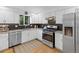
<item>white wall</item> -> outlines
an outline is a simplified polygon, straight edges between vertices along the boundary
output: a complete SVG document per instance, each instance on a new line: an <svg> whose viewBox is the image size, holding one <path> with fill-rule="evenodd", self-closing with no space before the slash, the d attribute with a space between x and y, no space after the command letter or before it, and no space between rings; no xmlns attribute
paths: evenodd
<svg viewBox="0 0 79 59"><path fill-rule="evenodd" d="M0 23L19 23L19 15L23 14L23 11L16 9L14 9L6 7L0 7Z"/></svg>

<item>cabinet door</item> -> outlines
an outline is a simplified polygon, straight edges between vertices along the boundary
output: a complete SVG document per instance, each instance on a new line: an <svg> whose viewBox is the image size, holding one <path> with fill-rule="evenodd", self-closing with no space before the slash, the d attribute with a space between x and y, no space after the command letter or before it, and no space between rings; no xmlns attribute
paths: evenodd
<svg viewBox="0 0 79 59"><path fill-rule="evenodd" d="M63 24L63 15L64 11L59 11L57 12L56 13L56 23L61 24Z"/></svg>
<svg viewBox="0 0 79 59"><path fill-rule="evenodd" d="M5 16L4 18L4 14L3 11L0 11L0 23L3 23Z"/></svg>
<svg viewBox="0 0 79 59"><path fill-rule="evenodd" d="M9 35L9 47L16 45L17 40L15 39L17 39L16 34L16 32L10 32Z"/></svg>
<svg viewBox="0 0 79 59"><path fill-rule="evenodd" d="M21 43L21 31L17 31L17 40L16 44L17 44Z"/></svg>
<svg viewBox="0 0 79 59"><path fill-rule="evenodd" d="M29 40L33 40L34 38L34 29L30 29L29 32L29 37L28 35L29 39Z"/></svg>
<svg viewBox="0 0 79 59"><path fill-rule="evenodd" d="M44 30L40 29L37 29L37 33L36 37L40 40L42 40L42 31Z"/></svg>
<svg viewBox="0 0 79 59"><path fill-rule="evenodd" d="M37 29L33 29L29 30L29 39L32 40L38 38Z"/></svg>
<svg viewBox="0 0 79 59"><path fill-rule="evenodd" d="M5 17L6 23L14 23L14 18L13 15L14 17L13 12L9 11L8 11L5 13Z"/></svg>
<svg viewBox="0 0 79 59"><path fill-rule="evenodd" d="M63 40L63 34L57 33L56 31L55 36L55 44L56 48L57 48L61 50L63 49L63 42L62 44Z"/></svg>
<svg viewBox="0 0 79 59"><path fill-rule="evenodd" d="M29 41L29 34L28 30L24 30L23 32L22 30L22 43Z"/></svg>
<svg viewBox="0 0 79 59"><path fill-rule="evenodd" d="M19 15L18 13L17 13L13 13L14 21L14 23L19 23L19 18L20 20Z"/></svg>
<svg viewBox="0 0 79 59"><path fill-rule="evenodd" d="M34 36L33 38L35 39L38 38L38 33L37 35L38 31L37 29L34 29L33 33L34 33L33 37Z"/></svg>
<svg viewBox="0 0 79 59"><path fill-rule="evenodd" d="M8 34L0 34L0 51L8 48Z"/></svg>

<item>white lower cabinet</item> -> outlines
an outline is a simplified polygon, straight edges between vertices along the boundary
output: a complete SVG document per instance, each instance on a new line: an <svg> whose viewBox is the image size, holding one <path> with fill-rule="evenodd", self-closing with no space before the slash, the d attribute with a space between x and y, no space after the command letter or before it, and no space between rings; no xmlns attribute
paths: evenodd
<svg viewBox="0 0 79 59"><path fill-rule="evenodd" d="M23 30L22 33L22 43L29 41L29 36L30 38L29 34L29 30Z"/></svg>
<svg viewBox="0 0 79 59"><path fill-rule="evenodd" d="M1 33L0 36L0 51L8 48L8 33Z"/></svg>
<svg viewBox="0 0 79 59"><path fill-rule="evenodd" d="M29 35L31 40L38 38L38 32L36 28L34 29L32 29L28 32L30 32Z"/></svg>
<svg viewBox="0 0 79 59"><path fill-rule="evenodd" d="M9 42L9 47L11 47L21 43L21 31L11 31L13 32L9 32L8 36L9 34L8 38Z"/></svg>
<svg viewBox="0 0 79 59"><path fill-rule="evenodd" d="M29 29L29 40L33 40L34 38L35 33L34 35L34 29Z"/></svg>
<svg viewBox="0 0 79 59"><path fill-rule="evenodd" d="M23 30L22 33L22 43L30 41L36 38L37 36L36 37L37 33L36 29L25 29L27 30Z"/></svg>
<svg viewBox="0 0 79 59"><path fill-rule="evenodd" d="M41 29L37 29L37 38L40 40L42 40L42 34L43 30Z"/></svg>
<svg viewBox="0 0 79 59"><path fill-rule="evenodd" d="M55 32L55 47L61 50L63 49L63 42L62 44L63 40L63 34L58 32Z"/></svg>
<svg viewBox="0 0 79 59"><path fill-rule="evenodd" d="M37 38L37 39L42 40L42 29L28 29L24 30L20 31L22 32L18 31L14 31L9 33L1 33L0 36L0 51L8 48L9 47L14 46L12 45L16 45L16 44L21 42L22 43L30 41Z"/></svg>
<svg viewBox="0 0 79 59"><path fill-rule="evenodd" d="M22 43L30 41L37 38L37 39L42 40L42 29L25 29L27 30L23 30L22 33Z"/></svg>

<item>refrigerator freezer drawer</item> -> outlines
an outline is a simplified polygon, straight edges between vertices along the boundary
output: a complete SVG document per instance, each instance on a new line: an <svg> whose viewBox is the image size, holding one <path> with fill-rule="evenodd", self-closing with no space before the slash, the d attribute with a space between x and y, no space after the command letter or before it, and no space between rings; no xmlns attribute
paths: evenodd
<svg viewBox="0 0 79 59"><path fill-rule="evenodd" d="M72 37L64 36L63 45L63 52L68 53L74 53L75 52L74 48L75 50L74 45L74 38Z"/></svg>

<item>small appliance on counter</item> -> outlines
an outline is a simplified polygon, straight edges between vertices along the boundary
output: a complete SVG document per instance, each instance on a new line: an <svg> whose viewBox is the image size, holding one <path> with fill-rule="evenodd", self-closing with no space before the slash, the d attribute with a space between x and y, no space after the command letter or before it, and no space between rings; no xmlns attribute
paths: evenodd
<svg viewBox="0 0 79 59"><path fill-rule="evenodd" d="M9 31L8 25L0 25L0 32L5 32Z"/></svg>

